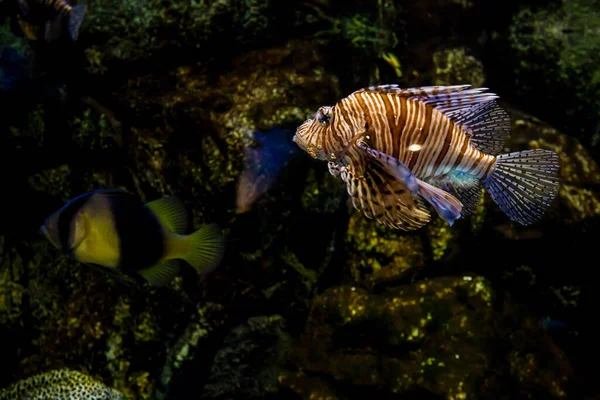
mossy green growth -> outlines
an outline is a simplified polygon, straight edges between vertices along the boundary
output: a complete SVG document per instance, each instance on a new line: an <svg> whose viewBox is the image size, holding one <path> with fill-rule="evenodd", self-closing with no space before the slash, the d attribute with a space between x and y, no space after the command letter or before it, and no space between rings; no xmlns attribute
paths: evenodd
<svg viewBox="0 0 600 400"><path fill-rule="evenodd" d="M396 280L417 269L424 265L424 249L421 240L418 236L404 233L384 226L367 218L361 213L356 211L351 215L346 238L346 246L349 256L348 264L352 277L358 284L370 287L375 284Z"/></svg>
<svg viewBox="0 0 600 400"><path fill-rule="evenodd" d="M342 181L331 176L326 170L327 166L323 163L315 164L314 168L309 169L307 178L304 184L304 190L301 197L303 208L311 212L326 213L330 214L335 212L343 203L347 199L345 185ZM323 167L322 171L316 171L315 168Z"/></svg>
<svg viewBox="0 0 600 400"><path fill-rule="evenodd" d="M485 219L486 213L486 199L485 190L481 188L482 194L480 200L478 204L473 212L470 217L471 229L472 233L480 233L483 227Z"/></svg>
<svg viewBox="0 0 600 400"><path fill-rule="evenodd" d="M11 248L7 253L0 252L0 325L7 326L12 324L18 321L22 314L22 307L23 297L25 293L25 288L19 282L19 277L22 266L16 265L7 260L17 256L12 254ZM0 236L0 250L4 247L5 238Z"/></svg>
<svg viewBox="0 0 600 400"><path fill-rule="evenodd" d="M159 335L160 331L156 317L151 311L145 311L140 314L136 316L136 325L133 333L136 341L142 342L146 342L159 339Z"/></svg>
<svg viewBox="0 0 600 400"><path fill-rule="evenodd" d="M287 252L282 255L282 258L286 265L291 267L300 275L300 279L306 287L306 291L310 293L317 281L317 272L313 270L306 268L298 259L295 254L290 252Z"/></svg>
<svg viewBox="0 0 600 400"><path fill-rule="evenodd" d="M475 87L481 87L485 82L485 75L482 63L474 57L462 46L457 48L438 50L433 53L434 70L433 77L433 85L440 85L470 84Z"/></svg>
<svg viewBox="0 0 600 400"><path fill-rule="evenodd" d="M103 149L112 148L121 143L121 138L120 134L111 123L111 117L105 114L102 114L92 111L89 107L80 114L74 117L71 123L74 134L74 141L79 147L89 149Z"/></svg>
<svg viewBox="0 0 600 400"><path fill-rule="evenodd" d="M590 124L596 127L596 137L600 136L600 98L596 95L600 89L600 28L599 0L562 0L540 9L524 8L514 17L510 30L509 39L516 58L521 61L516 67L516 89L518 93L535 100L539 107L546 107L549 114L556 110L571 117L567 123L571 129L589 137L595 133L589 129ZM538 88L544 88L545 94L542 99L538 94Z"/></svg>
<svg viewBox="0 0 600 400"><path fill-rule="evenodd" d="M451 246L451 241L456 238L456 230L449 226L447 222L438 217L434 217L431 222L426 225L425 229L427 229L431 247L433 260L438 261L442 260L444 257L449 255Z"/></svg>
<svg viewBox="0 0 600 400"><path fill-rule="evenodd" d="M165 49L177 49L182 55L189 51L197 51L199 58L207 59L217 51L222 52L227 48L231 48L273 34L273 13L270 9L276 3L268 0L256 0L240 2L229 0L204 1L118 0L95 0L84 21L82 28L82 40L88 40L87 52L88 70L99 74L114 66L118 67L120 61L137 61L150 59ZM220 46L214 46L214 42L220 42Z"/></svg>

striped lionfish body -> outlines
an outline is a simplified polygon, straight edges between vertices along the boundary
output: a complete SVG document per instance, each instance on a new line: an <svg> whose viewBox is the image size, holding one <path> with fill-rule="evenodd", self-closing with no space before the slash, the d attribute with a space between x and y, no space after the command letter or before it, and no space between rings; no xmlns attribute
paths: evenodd
<svg viewBox="0 0 600 400"><path fill-rule="evenodd" d="M388 226L405 230L417 229L429 221L430 215L422 200L426 200L449 225L461 216L470 214L479 201L482 186L486 187L495 201L510 218L523 224L529 224L541 218L556 194L558 183L558 156L553 152L539 149L500 155L510 128L510 116L496 103L497 95L485 92L485 88L469 89L469 85L429 87L402 89L395 85L382 85L359 90L329 107L321 107L313 119L306 120L297 130L294 141L314 158L328 161L330 173L346 182L354 207L368 217Z"/></svg>
<svg viewBox="0 0 600 400"><path fill-rule="evenodd" d="M79 29L83 19L87 6L83 4L73 6L66 0L18 0L19 5L22 15L18 15L18 21L25 35L31 40L38 40L41 36L40 32L43 27L43 37L47 40L52 40L58 37L63 18L67 19L67 27L72 40L77 40L79 35Z"/></svg>

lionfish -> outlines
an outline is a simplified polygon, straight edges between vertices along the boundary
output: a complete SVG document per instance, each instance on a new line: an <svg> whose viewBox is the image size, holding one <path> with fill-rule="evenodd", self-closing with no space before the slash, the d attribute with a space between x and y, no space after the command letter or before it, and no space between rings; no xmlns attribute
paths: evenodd
<svg viewBox="0 0 600 400"><path fill-rule="evenodd" d="M298 127L293 141L314 158L328 161L330 174L345 181L354 207L365 215L387 226L408 231L420 228L430 220L430 214L423 200L427 201L449 225L462 216L466 216L473 212L485 187L499 207L514 221L528 225L540 219L557 193L559 163L557 154L549 150L539 149L501 154L510 128L510 115L497 104L498 95L486 92L487 88L470 88L470 85L436 86L403 89L395 85L382 85L359 89L334 105L320 107L314 117Z"/></svg>

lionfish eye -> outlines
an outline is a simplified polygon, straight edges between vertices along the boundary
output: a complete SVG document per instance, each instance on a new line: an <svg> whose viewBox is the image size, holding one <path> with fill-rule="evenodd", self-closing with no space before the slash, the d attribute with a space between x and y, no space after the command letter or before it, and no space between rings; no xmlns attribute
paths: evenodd
<svg viewBox="0 0 600 400"><path fill-rule="evenodd" d="M320 123L325 125L326 124L330 122L331 116L328 112L321 110L319 110L317 114L317 119L319 122Z"/></svg>

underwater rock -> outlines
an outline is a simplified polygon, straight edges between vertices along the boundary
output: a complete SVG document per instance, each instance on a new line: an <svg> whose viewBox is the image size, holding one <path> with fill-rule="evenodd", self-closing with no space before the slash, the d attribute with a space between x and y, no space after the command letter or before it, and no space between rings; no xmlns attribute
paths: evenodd
<svg viewBox="0 0 600 400"><path fill-rule="evenodd" d="M132 105L137 121L133 139L139 171L136 175L142 187L148 187L159 192L180 187L186 193L179 193L182 198L197 198L199 204L209 204L216 196L234 190L234 186L241 173L244 161L244 149L252 143L252 132L256 130L265 132L274 127L295 125L311 114L318 105L333 99L337 91L337 80L318 66L320 56L311 42L290 42L286 46L248 52L234 59L231 69L215 78L191 67L181 67L162 78L144 76L131 81L125 96ZM235 211L235 197L231 196L231 204L219 204L219 211L228 212ZM154 120L152 129L141 127L148 124L146 116ZM170 83L170 91L160 90L167 79Z"/></svg>
<svg viewBox="0 0 600 400"><path fill-rule="evenodd" d="M434 70L432 83L435 85L451 85L464 82L471 84L474 87L483 87L485 80L485 75L483 65L480 61L468 53L467 49L463 47L439 50L433 53Z"/></svg>
<svg viewBox="0 0 600 400"><path fill-rule="evenodd" d="M123 400L123 394L80 372L68 369L49 371L24 379L5 389L0 389L0 400L18 400L22 399L33 400L44 400L48 399L63 400Z"/></svg>
<svg viewBox="0 0 600 400"><path fill-rule="evenodd" d="M176 340L171 341L168 347L166 359L160 375L158 389L156 395L156 400L168 398L172 389L173 382L181 375L183 367L191 363L196 356L205 354L202 351L198 352L199 347L202 345L212 331L220 326L224 321L218 317L222 312L223 307L217 304L209 303L198 307L197 312L193 314L183 332ZM186 392L185 388L179 391Z"/></svg>
<svg viewBox="0 0 600 400"><path fill-rule="evenodd" d="M365 218L363 214L352 211L345 239L345 247L348 253L348 267L354 281L358 286L370 287L382 283L389 283L407 276L425 265L425 260L423 244L419 235L402 233L379 224L373 220Z"/></svg>
<svg viewBox="0 0 600 400"><path fill-rule="evenodd" d="M10 327L13 324L21 319L22 315L23 297L25 293L25 289L19 282L23 267L21 258L14 248L10 248L7 244L7 239L0 236L0 326Z"/></svg>
<svg viewBox="0 0 600 400"><path fill-rule="evenodd" d="M530 390L559 398L566 383L570 369L566 360L559 352L549 352L547 342L541 329L516 316L510 307L503 308L510 314L499 313L493 305L494 293L487 281L481 277L465 275L460 277L443 277L389 289L380 294L371 294L357 287L343 286L331 288L315 297L302 340L302 346L294 350L294 359L307 376L326 377L333 389L341 392L340 399L370 386L384 397L394 394L409 394L419 390L445 398L477 398L482 381L491 384L492 378L503 379L511 372L514 382L506 387L494 386L494 396L500 390L508 396L526 393ZM527 349L526 355L517 351L511 355L523 363L529 362L526 374L516 367L517 363L497 356L498 348ZM523 376L545 377L532 386L515 383L523 380ZM543 361L535 362L538 356L544 356ZM321 392L322 388L317 384L315 391Z"/></svg>
<svg viewBox="0 0 600 400"><path fill-rule="evenodd" d="M287 353L291 344L291 339L285 329L285 321L280 315L250 317L246 323L236 327L227 335L220 350L216 354L208 381L201 397L203 399L250 398L264 398L266 395L276 393L278 389L278 376L287 357Z"/></svg>
<svg viewBox="0 0 600 400"><path fill-rule="evenodd" d="M279 375L279 384L282 389L280 393L284 392L287 390L299 396L303 399L309 400L313 399L326 400L336 400L345 398L343 397L339 397L333 389L322 379L318 377L309 376L301 371L296 372L284 371Z"/></svg>
<svg viewBox="0 0 600 400"><path fill-rule="evenodd" d="M600 31L596 28L600 23L597 0L560 0L546 7L524 7L513 18L509 31L508 40L512 54L508 59L514 60L512 66L515 70L513 86L515 91L531 113L541 116L562 131L578 138L585 146L598 144L600 137L600 100L597 95L600 89L600 57Z"/></svg>
<svg viewBox="0 0 600 400"><path fill-rule="evenodd" d="M317 270L327 263L332 251L331 241L336 227L326 223L317 233L325 238L314 244L314 236L288 241L286 233L298 234L298 222L308 224L331 217L345 195L343 187L327 188L336 181L322 168L316 174L309 159L297 159L293 169L288 167L279 172L284 175L264 197L265 202L246 214L240 226L254 220L254 230L245 231L243 242L234 237L228 254L236 255L241 243L249 253L257 254L255 264L238 262L243 268L228 271L227 265L215 274L225 274L224 285L197 282L194 276L179 278L164 290L130 288L85 266L62 258L40 238L25 244L22 250L27 256L21 264L13 260L0 272L0 317L7 332L25 338L16 347L6 340L0 350L12 368L3 380L12 380L48 369L74 365L111 377L114 386L129 397L149 400L157 389L166 391L181 373L180 366L198 358L192 344L197 327L212 333L194 319L196 298L189 299L182 285L213 298L237 298L245 307L249 301L270 302L285 312L306 312L318 278ZM319 48L314 42L292 41L280 47L246 52L233 60L232 66L218 75L196 67L184 66L151 75L135 75L118 95L129 108L124 131L128 134L125 152L115 159L104 153L105 164L58 161L23 177L30 187L45 194L59 205L77 195L99 187L124 187L147 201L165 194L178 194L192 212L196 226L208 220L236 221L235 187L243 165L243 151L255 130L266 132L276 126L294 127L321 105L334 100L338 95L337 79L326 72ZM109 121L104 117L85 111L70 117L77 148L105 150L111 139ZM30 145L39 146L38 132L44 132L44 113L30 115L31 125L14 129L19 139L35 133ZM307 178L312 191L322 193L307 202L305 214L293 215L292 208L303 210L300 199ZM205 317L207 326L218 326L223 316L215 313ZM181 357L176 349L189 348L189 353ZM306 243L310 243L314 251L305 253ZM43 203L40 208L54 208L54 204ZM266 261L275 254L273 264ZM272 245L271 253L264 252Z"/></svg>
<svg viewBox="0 0 600 400"><path fill-rule="evenodd" d="M160 59L161 63L175 65L188 57L184 56L190 52L197 52L196 57L204 60L226 54L233 55L242 48L273 40L279 34L290 33L295 21L291 9L281 3L264 0L222 0L207 2L191 2L151 0L98 0L91 4L82 27L81 40L87 42L88 70L93 73L105 74L119 67L131 67L135 64L140 65L146 62L154 62Z"/></svg>
<svg viewBox="0 0 600 400"><path fill-rule="evenodd" d="M334 179L325 169L321 168L324 164L319 164L309 170L306 179L301 199L303 209L307 211L322 214L331 214L335 213L347 198L347 193L345 187L338 179Z"/></svg>

